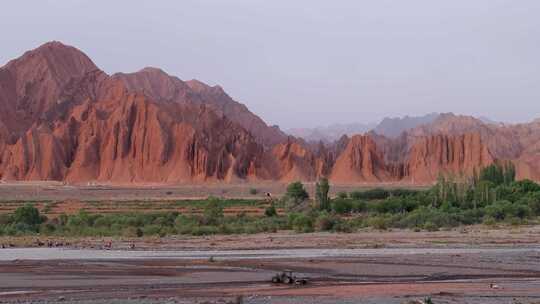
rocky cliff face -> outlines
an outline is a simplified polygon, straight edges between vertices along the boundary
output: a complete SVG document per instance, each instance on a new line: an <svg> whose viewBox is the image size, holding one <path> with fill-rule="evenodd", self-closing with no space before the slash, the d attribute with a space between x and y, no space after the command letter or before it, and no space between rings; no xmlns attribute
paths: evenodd
<svg viewBox="0 0 540 304"><path fill-rule="evenodd" d="M391 176L389 175L384 162L383 155L379 152L373 139L369 136L356 135L351 138L346 147L337 159L334 165L330 176L330 180L337 183L349 183L370 182L372 183L391 180Z"/></svg>
<svg viewBox="0 0 540 304"><path fill-rule="evenodd" d="M27 72L19 70L27 67L27 60L44 57L51 71L39 70L37 75L18 76L16 82L0 82L3 94L1 101L8 106L13 105L31 114L37 111L40 115L27 115L21 124L6 124L4 119L0 120L1 157L0 174L3 179L28 180L104 181L121 182L174 182L233 181L237 179L273 179L274 175L264 167L265 150L248 131L221 113L213 110L212 106L203 102L194 103L164 102L151 92L131 88L129 83L115 77L110 77L100 71L77 50L58 43L52 43L43 46L10 63L3 71L8 70L11 75L23 75ZM24 92L26 96L10 89L13 85L33 88ZM166 96L166 86L157 88L161 79L149 87Z"/></svg>
<svg viewBox="0 0 540 304"><path fill-rule="evenodd" d="M404 175L404 179L412 183L427 183L436 179L441 174L449 174L471 176L475 170L479 173L480 169L493 163L494 159L487 147L483 142L479 133L470 133L461 135L445 135L439 134L421 138L415 142L409 154L409 158L406 164Z"/></svg>
<svg viewBox="0 0 540 304"><path fill-rule="evenodd" d="M142 95L128 92L117 83L117 94L108 99L86 102L72 108L64 118L57 120L48 128L42 125L32 127L13 145L8 147L4 153L2 164L3 178L22 180L45 179L75 181L154 182L180 182L231 181L248 178L270 178L262 166L263 150L248 132L223 117L217 115L203 105L193 106L174 104L162 107Z"/></svg>
<svg viewBox="0 0 540 304"><path fill-rule="evenodd" d="M235 101L219 86L209 86L197 80L192 80L185 82L176 77L168 75L162 70L155 68L146 68L138 72L127 74L123 73L119 73L112 76L114 78L122 81L130 92L138 92L143 93L158 102L176 102L174 103L197 105L204 104L208 106L217 113L224 115L229 119L243 127L254 135L258 142L269 147L282 142L286 140L286 136L279 128L267 126L264 121L250 111L246 106Z"/></svg>
<svg viewBox="0 0 540 304"><path fill-rule="evenodd" d="M433 182L440 174L468 174L499 159L510 159L516 164L518 177L540 180L540 122L516 125L487 124L472 118L447 114L439 116L436 120L408 131L395 138L389 138L372 132L365 135L345 136L332 144L307 143L300 139L285 136L276 128L269 127L243 105L234 101L218 86L212 87L195 80L185 82L154 68L147 68L132 74L118 74L110 76L99 70L88 57L76 49L55 42L45 44L0 68L0 178L10 180L56 180L74 182L99 181L117 183L181 183L250 181L269 180L287 182L296 180L314 181L325 175L334 183L366 183L399 182L421 184Z"/></svg>
<svg viewBox="0 0 540 304"><path fill-rule="evenodd" d="M323 176L327 175L329 166L328 159L329 152L325 150L323 151L314 152L302 143L291 137L290 136L286 142L275 146L272 151L272 154L277 163L279 169L277 179L283 182L299 181L313 181Z"/></svg>
<svg viewBox="0 0 540 304"><path fill-rule="evenodd" d="M484 146L486 147L493 159L504 160L512 160L516 166L516 171L518 179L527 178L539 180L539 172L536 160L540 152L539 144L540 140L540 124L535 122L511 125L487 123L473 117L448 113L442 115L431 124L424 125L412 130L407 134L410 142L415 138L431 136L436 134L457 135L462 135L470 133L474 133L478 134Z"/></svg>
<svg viewBox="0 0 540 304"><path fill-rule="evenodd" d="M415 184L425 184L435 181L440 174L469 175L494 162L494 158L478 133L469 133L460 135L448 135L438 134L414 139L412 143L408 143L405 136L394 140L372 137L376 135L354 136L347 147L335 162L330 180L340 183L355 182L367 182L371 183L384 182L394 182L398 181Z"/></svg>
<svg viewBox="0 0 540 304"><path fill-rule="evenodd" d="M60 97L65 85L75 78L84 76L88 72L98 69L85 54L69 46L65 46L58 42L50 42L34 50L27 52L21 57L11 61L5 66L0 69L0 120L9 130L12 136L12 140L37 120L52 107L65 102Z"/></svg>

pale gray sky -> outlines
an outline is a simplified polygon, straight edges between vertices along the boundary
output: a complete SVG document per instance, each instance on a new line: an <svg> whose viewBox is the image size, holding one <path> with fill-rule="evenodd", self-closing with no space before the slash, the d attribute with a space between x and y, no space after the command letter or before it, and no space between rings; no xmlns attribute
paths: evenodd
<svg viewBox="0 0 540 304"><path fill-rule="evenodd" d="M211 84L220 84L234 98L243 103L270 124L278 124L284 128L351 122L373 122L385 116L417 115L432 112L452 112L482 116L505 121L526 121L540 116L540 0L393 0L324 0L270 0L82 1L11 0L2 2L0 10L0 65L47 41L56 40L78 47L91 57L97 65L108 73L136 71L146 66L156 66L185 80L196 78Z"/></svg>

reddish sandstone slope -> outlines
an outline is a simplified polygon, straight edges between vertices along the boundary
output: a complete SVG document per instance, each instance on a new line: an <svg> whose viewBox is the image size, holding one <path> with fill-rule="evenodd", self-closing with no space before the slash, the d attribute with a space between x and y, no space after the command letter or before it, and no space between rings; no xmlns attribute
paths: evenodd
<svg viewBox="0 0 540 304"><path fill-rule="evenodd" d="M259 142L270 147L286 140L286 135L276 127L268 127L264 121L254 114L244 105L235 101L219 86L209 86L197 80L193 80L185 82L176 77L170 75L159 69L149 67L135 73L117 73L111 77L123 81L130 92L142 92L154 100L162 102L173 102L185 104L206 104L219 114L223 114L252 133Z"/></svg>
<svg viewBox="0 0 540 304"><path fill-rule="evenodd" d="M285 142L277 145L272 149L272 153L277 163L279 174L277 178L282 182L301 181L313 181L324 175L325 166L324 159L315 155L310 149L291 137Z"/></svg>
<svg viewBox="0 0 540 304"><path fill-rule="evenodd" d="M51 108L65 101L60 98L65 85L71 80L82 76L91 71L98 69L86 55L72 47L66 46L58 42L51 42L43 45L37 49L27 52L19 58L11 61L0 69L0 119L14 136L18 135Z"/></svg>
<svg viewBox="0 0 540 304"><path fill-rule="evenodd" d="M394 139L390 139L371 132L366 135L353 137L348 146L335 163L331 177L333 181L341 183L352 182L400 182L416 184L425 184L433 182L442 174L469 175L492 163L495 159L478 133L469 133L458 135L437 134L418 137L408 137L404 135Z"/></svg>
<svg viewBox="0 0 540 304"><path fill-rule="evenodd" d="M0 174L3 179L28 180L47 180L133 182L173 182L232 181L236 179L273 179L272 169L265 169L265 150L248 131L222 114L218 113L205 103L166 103L153 99L153 95L145 92L132 92L123 81L108 76L99 70L78 50L58 43L49 43L12 62L2 69L2 74L10 76L1 79L2 101L8 108L12 105L28 114L21 123L12 123L9 119L2 117L0 127ZM37 76L26 70L28 65L27 60L38 66ZM27 88L22 95L11 88L18 86ZM42 61L34 62L35 57ZM10 82L14 78L18 81Z"/></svg>
<svg viewBox="0 0 540 304"><path fill-rule="evenodd" d="M472 175L475 169L478 173L480 169L493 163L494 159L487 147L483 142L479 133L468 133L461 135L445 135L439 134L421 138L415 142L410 152L408 161L406 165L405 179L412 183L425 183L433 181L441 174L468 175Z"/></svg>
<svg viewBox="0 0 540 304"><path fill-rule="evenodd" d="M51 179L55 180L82 181L94 180L120 182L169 182L232 181L239 178L269 178L260 161L264 151L245 130L213 112L204 105L196 106L172 104L165 107L153 102L141 94L128 93L121 83L117 81L112 92L103 100L90 100L74 107L65 115L49 126L41 125L31 127L14 145L7 147L2 160L3 178L22 180Z"/></svg>
<svg viewBox="0 0 540 304"><path fill-rule="evenodd" d="M500 157L513 160L516 166L517 179L529 178L540 182L540 121L537 120L530 123L518 124L516 125L502 126L497 129L497 134L491 138L493 145L498 145L499 150L506 149L512 153L507 157ZM508 141L513 144L509 146Z"/></svg>
<svg viewBox="0 0 540 304"><path fill-rule="evenodd" d="M383 156L377 149L375 141L369 136L355 135L350 140L344 150L337 159L334 165L330 176L330 180L337 183L351 183L368 182L373 183L385 181L389 181L392 179L387 170L384 161Z"/></svg>
<svg viewBox="0 0 540 304"><path fill-rule="evenodd" d="M540 167L537 162L540 158L540 122L536 121L530 123L518 124L489 124L473 117L448 113L442 115L432 123L417 128L412 130L407 134L410 143L415 138L420 138L438 134L455 135L462 135L470 133L475 133L479 135L483 145L486 147L493 159L506 160L511 160L516 166L517 177L521 179L526 178L540 180Z"/></svg>

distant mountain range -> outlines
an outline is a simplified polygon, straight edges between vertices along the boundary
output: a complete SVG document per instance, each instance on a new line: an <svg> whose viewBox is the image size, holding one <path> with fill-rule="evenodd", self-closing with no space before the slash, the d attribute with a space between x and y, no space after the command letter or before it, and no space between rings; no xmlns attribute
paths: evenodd
<svg viewBox="0 0 540 304"><path fill-rule="evenodd" d="M398 137L404 132L408 130L412 129L425 124L429 124L436 120L442 114L436 113L433 113L422 116L409 116L390 118L385 118L373 129L377 134L392 138Z"/></svg>
<svg viewBox="0 0 540 304"><path fill-rule="evenodd" d="M518 177L540 180L540 120L522 124L503 124L451 113L434 113L418 117L386 118L378 124L353 124L289 131L295 136L289 136L276 127L269 126L244 105L234 100L219 86L209 86L197 80L184 81L157 68L146 68L137 72L108 75L99 69L90 58L76 48L57 42L49 42L0 67L0 180L55 180L75 183L95 181L114 183L189 183L269 181L288 182L296 180L314 181L325 175L334 183L348 184L365 183L398 183L421 184L433 183L440 174L469 174L498 160L511 160L516 166Z"/></svg>
<svg viewBox="0 0 540 304"><path fill-rule="evenodd" d="M328 126L324 126L313 128L295 128L287 130L286 129L286 133L296 137L302 138L307 141L314 142L322 141L326 143L330 143L337 140L344 135L351 136L357 134L362 134L367 132L371 130L378 125L374 123L361 124L363 123L352 123L350 124L335 124Z"/></svg>
<svg viewBox="0 0 540 304"><path fill-rule="evenodd" d="M361 134L373 131L380 135L393 138L397 137L407 130L412 129L420 125L433 122L441 114L437 113L432 113L422 116L416 116L412 117L408 116L389 118L385 118L379 123L369 123L365 124L361 123L341 124L334 124L326 127L306 128L300 128L290 129L285 132L291 135L302 138L307 141L321 141L329 143L339 139L343 135L351 136L357 134Z"/></svg>

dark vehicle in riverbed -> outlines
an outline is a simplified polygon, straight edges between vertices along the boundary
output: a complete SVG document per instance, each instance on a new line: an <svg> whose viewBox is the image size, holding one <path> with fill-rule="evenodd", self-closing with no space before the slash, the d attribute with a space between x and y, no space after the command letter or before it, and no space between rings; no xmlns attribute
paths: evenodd
<svg viewBox="0 0 540 304"><path fill-rule="evenodd" d="M272 277L272 283L279 284L291 284L304 285L308 283L308 279L303 277L298 277L293 274L293 271L289 270L285 270L280 273L278 273Z"/></svg>

